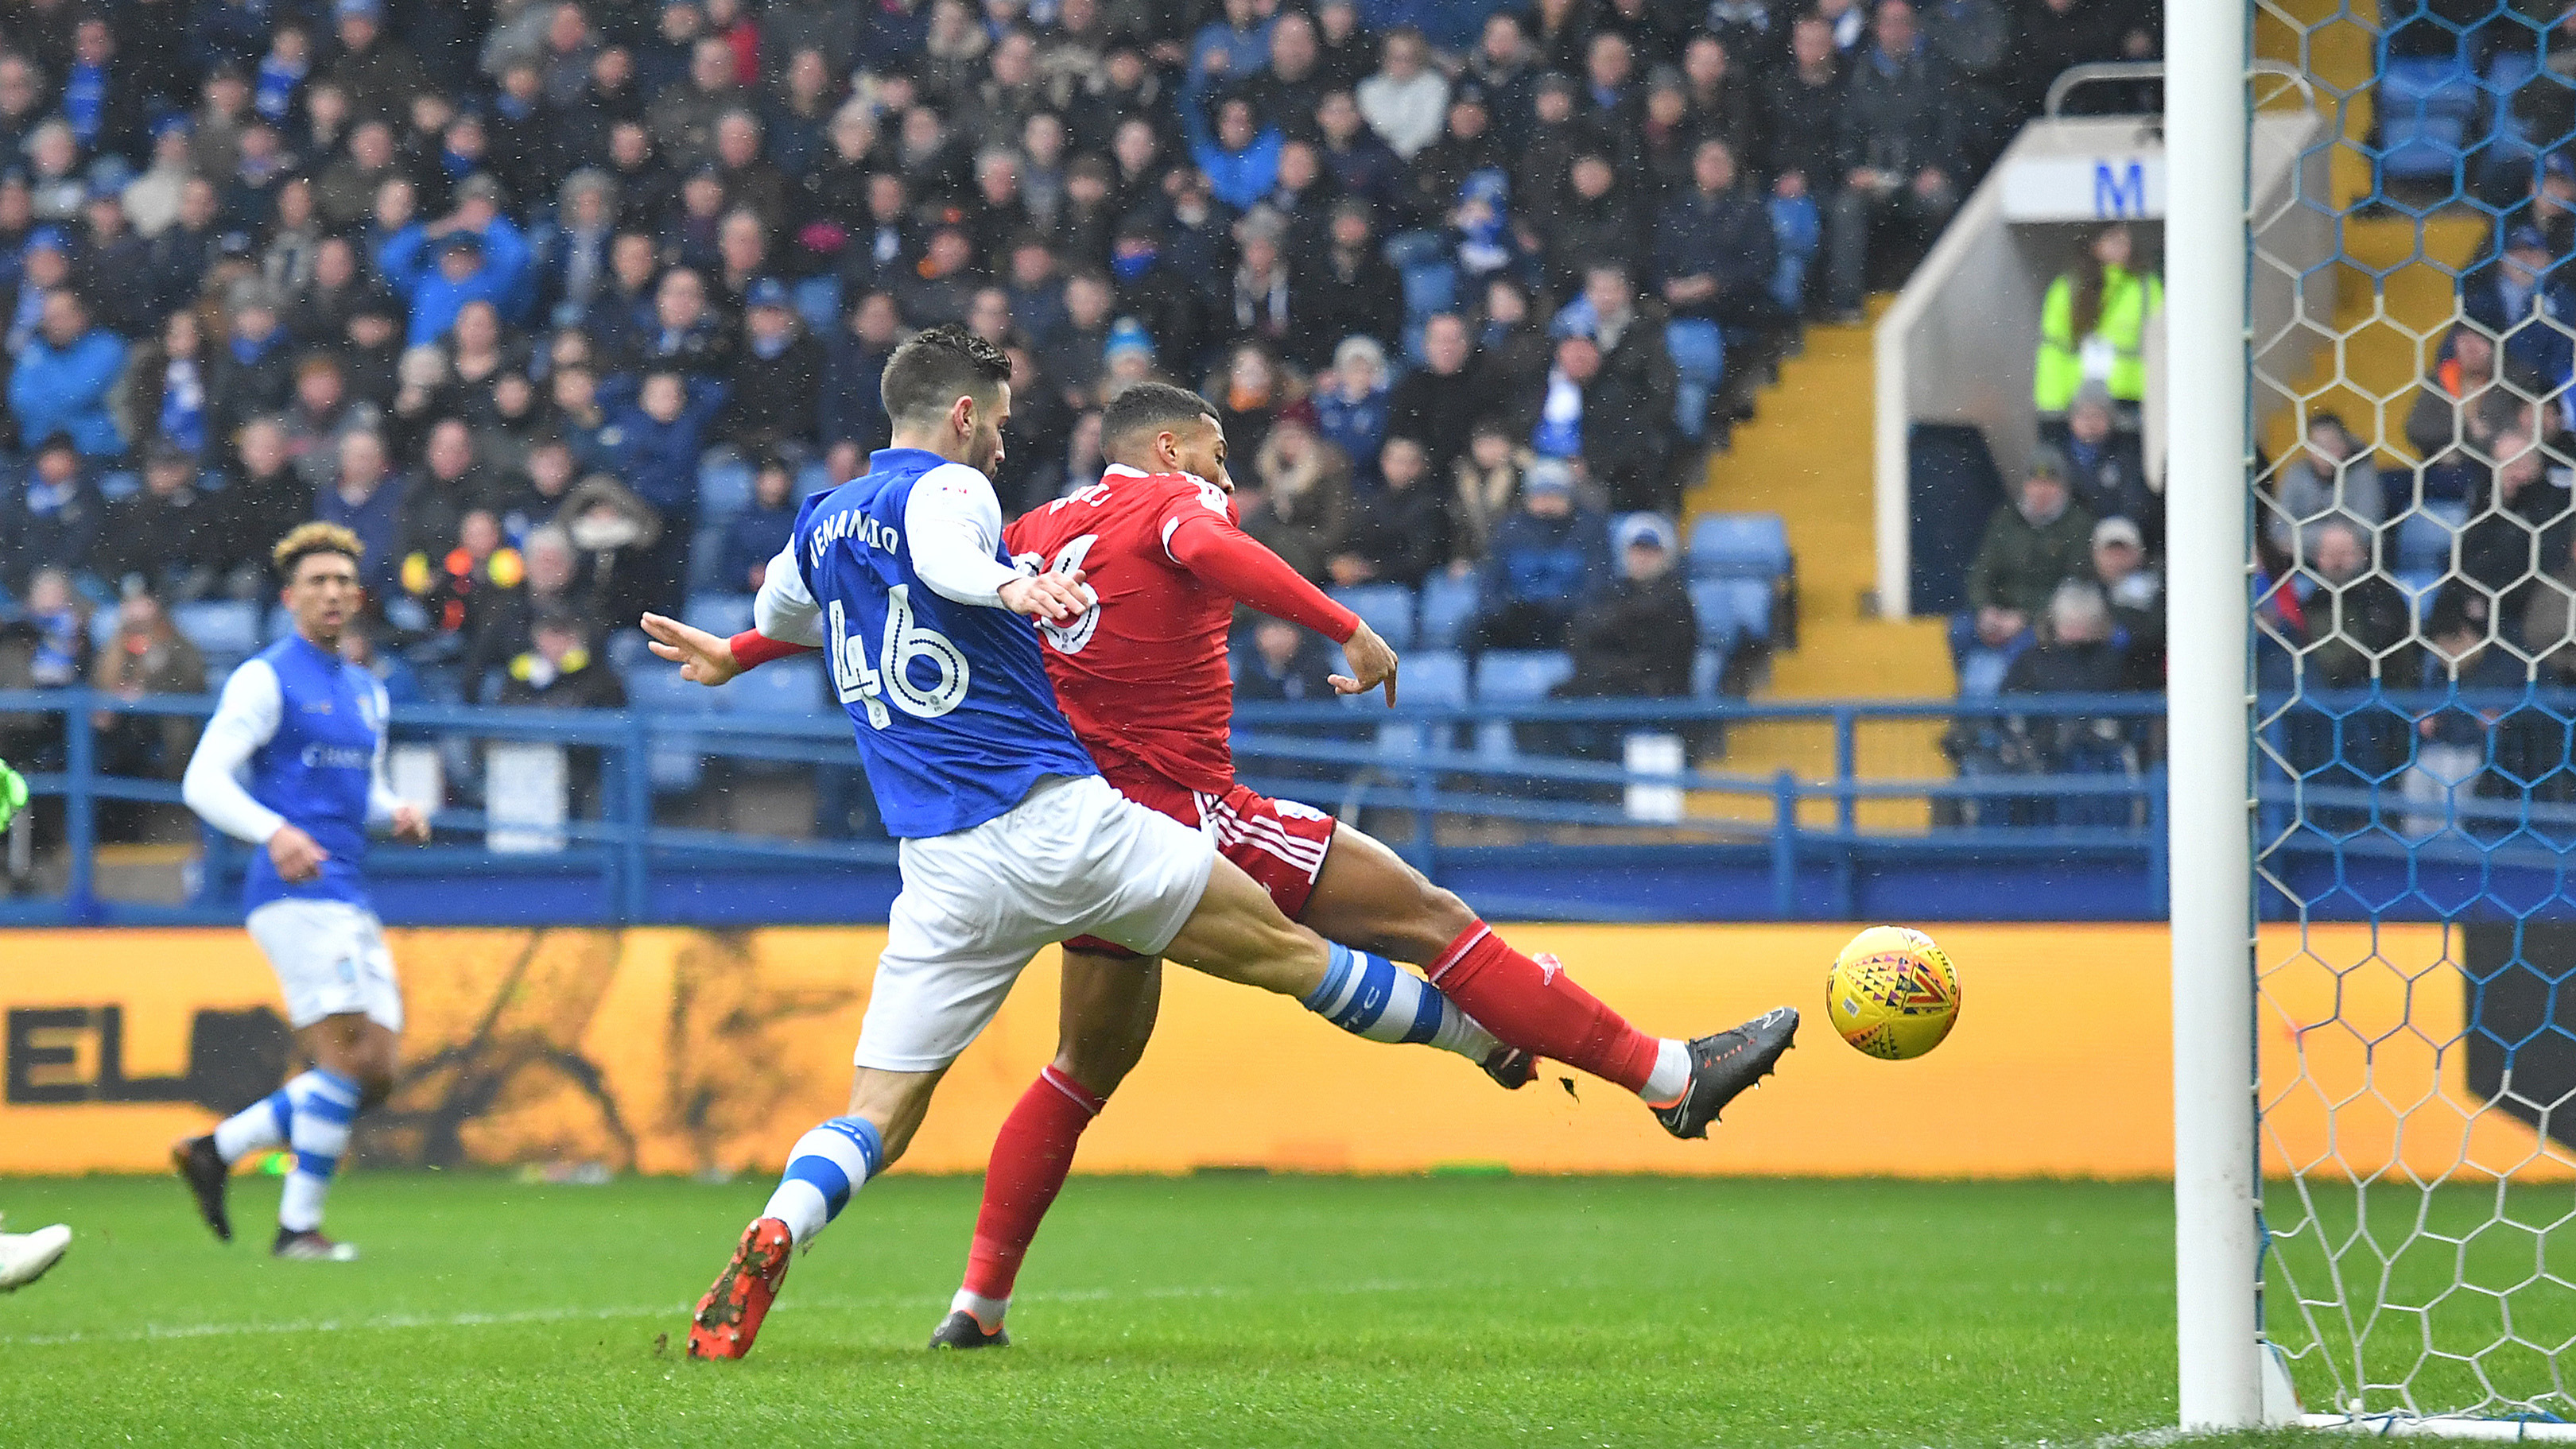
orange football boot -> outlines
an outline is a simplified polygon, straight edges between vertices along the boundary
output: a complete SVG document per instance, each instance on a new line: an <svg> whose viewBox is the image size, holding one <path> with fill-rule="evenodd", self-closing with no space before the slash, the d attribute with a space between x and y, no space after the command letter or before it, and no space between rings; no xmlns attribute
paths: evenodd
<svg viewBox="0 0 2576 1449"><path fill-rule="evenodd" d="M793 1243L789 1227L779 1219L763 1217L748 1225L729 1263L696 1307L689 1336L689 1354L696 1358L738 1359L748 1354L790 1265Z"/></svg>

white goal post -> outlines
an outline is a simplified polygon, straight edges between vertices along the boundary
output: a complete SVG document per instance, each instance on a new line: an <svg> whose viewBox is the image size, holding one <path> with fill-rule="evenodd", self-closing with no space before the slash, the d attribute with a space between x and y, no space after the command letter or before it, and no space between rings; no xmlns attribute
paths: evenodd
<svg viewBox="0 0 2576 1449"><path fill-rule="evenodd" d="M2449 1085L2477 1019L2437 1018L2416 996L2479 990L2454 949L2469 907L2443 907L2418 931L2427 964L2391 967L2405 982L2395 1026L2422 1039L2428 1066L2381 1059L2365 1034L2357 1095L2384 1097L2397 1162L2359 1167L2335 1132L2348 1098L2310 1077L2308 1026L2347 1026L2338 969L2323 1013L2282 1018L2275 964L2257 927L2258 873L2277 829L2266 808L2302 824L2307 798L2281 807L2265 782L2283 768L2256 676L2257 410L2324 404L2254 369L2248 286L2256 258L2248 199L2252 50L2258 11L2306 37L2318 32L2272 0L2166 0L2167 574L2178 1422L2185 1433L2290 1425L2401 1437L2576 1443L2576 1412L2560 1359L2576 1364L2576 1337L2560 1325L2576 1295L2576 1189L2569 1188L2571 1154L2549 1139L2546 1100L2529 1157L2495 1166L2476 1153L2509 1086L2481 1102ZM2266 1121L2266 1054L2316 1096L2328 1146L2317 1159L2284 1158ZM2528 1279L2482 1284L2472 1258L2481 1233L2501 1226L2532 1237L2538 1259ZM2418 0L2345 0L2332 22L2372 30L2415 12ZM2395 450L2412 379L2356 431L2364 448ZM2446 1110L2459 1161L2424 1170L2406 1158L2437 1114ZM2405 1286L2397 1261L2419 1248L2456 1257L2429 1293ZM2425 507L2421 469L2389 468L2389 516ZM2375 1195L2421 1201L2411 1227L2374 1239ZM2309 902L2275 884L2290 901L2300 958L2313 959ZM2316 926L2369 932L2365 965L2386 966L2375 904L2359 927ZM2448 1336L2467 1302L2492 1343ZM2415 341L2419 377L2457 314ZM2461 855L2484 849L2459 822L2481 806L2457 805L2451 821ZM2468 1226L2435 1222L2436 1200L2486 1215ZM2558 1301L2518 1319L2514 1294L2534 1289ZM2415 862L2417 843L2399 828L2382 852ZM2385 774L2364 780L2374 832ZM2552 1204L2534 1217L2522 1195L2537 1192ZM2346 749L2342 715L2334 715L2333 751ZM2279 1186L2267 1225L2266 1174ZM2346 337L2335 334L2336 386ZM2415 749L2411 719L2399 754ZM2292 766L2290 790L2310 782Z"/></svg>
<svg viewBox="0 0 2576 1449"><path fill-rule="evenodd" d="M2256 1103L2251 780L2249 461L2247 158L2250 144L2247 0L2167 0L2167 481L2168 700L2175 1101L2175 1196L2180 1425L2185 1429L2250 1427L2264 1422L2257 1302Z"/></svg>

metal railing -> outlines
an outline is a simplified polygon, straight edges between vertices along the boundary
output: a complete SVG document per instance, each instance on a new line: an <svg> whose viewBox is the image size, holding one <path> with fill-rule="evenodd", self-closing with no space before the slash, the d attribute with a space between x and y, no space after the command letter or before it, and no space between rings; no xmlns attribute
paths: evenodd
<svg viewBox="0 0 2576 1449"><path fill-rule="evenodd" d="M1869 780L1857 769L1862 733L1873 726L1973 719L2098 717L2144 728L2162 713L2159 698L2117 694L1990 701L1760 703L1737 700L1556 701L1516 706L1245 705L1235 720L1238 773L1257 790L1310 800L1368 825L1435 881L1460 862L1527 861L1531 868L1617 856L1644 866L1769 871L1768 901L1749 899L1744 913L1796 918L1809 873L1822 871L1823 903L1803 913L1850 916L1864 876L1892 860L1938 858L2049 862L2084 856L2142 866L2157 904L2165 875L2162 776L2151 764L2128 774ZM538 855L493 852L475 837L502 822L470 804L437 809L433 845L377 852L372 874L494 891L531 877L590 881L582 918L626 925L697 918L665 899L667 883L695 872L870 872L889 896L897 851L885 837L832 840L662 824L647 760L660 748L756 764L856 767L846 722L839 716L703 714L416 706L394 711L394 740L541 741L597 753L596 816L547 827L563 848ZM0 902L0 924L162 923L226 921L245 848L206 831L205 861L183 906L104 899L98 888L98 810L107 801L179 804L176 782L102 773L95 715L205 718L211 698L154 697L133 701L69 690L0 693L0 723L54 743L28 775L36 797L59 802L57 892ZM1702 769L1636 771L1616 762L1619 742L1637 732L1697 736L1764 722L1796 722L1831 732L1831 776ZM2127 824L1929 824L1946 807L1985 820L1996 803L2083 801ZM1610 762L1516 749L1495 733L1516 727L1592 733L1609 743ZM1635 915L1552 898L1542 885L1512 903L1523 912L1616 918ZM1624 797L1637 786L1684 792L1679 814L1641 817ZM1921 825L1869 826L1863 807L1875 801L1922 801ZM527 919L531 908L500 905L492 918Z"/></svg>
<svg viewBox="0 0 2576 1449"><path fill-rule="evenodd" d="M2071 66L2060 72L2051 82L2044 96L2043 115L2049 119L2057 119L2067 94L2088 84L2163 79L2165 67L2162 61L2118 61L2114 62L2087 62ZM2297 77L2304 88L2304 77Z"/></svg>
<svg viewBox="0 0 2576 1449"><path fill-rule="evenodd" d="M1696 808L1660 827L1675 838L1759 849L1769 860L1772 919L1797 919L1801 869L1820 864L1828 871L1827 916L1852 918L1860 875L1872 858L1896 853L2033 860L2113 853L2143 863L2154 900L2162 902L2166 872L2162 772L2151 760L2130 773L1868 779L1858 769L1860 730L1869 724L2091 718L2144 726L2162 718L2161 699L2131 694L1990 700L1793 702L1726 700L1562 700L1542 705L1365 709L1365 719L1421 732L1419 746L1341 743L1286 731L1348 727L1349 709L1251 704L1238 709L1234 739L1238 774L1256 787L1296 793L1267 761L1306 761L1352 770L1340 807L1346 817L1374 808L1409 812L1409 832L1387 841L1435 881L1443 876L1438 821L1463 817L1634 832L1641 823L1623 804L1567 802L1550 788L1678 787ZM1661 772L1534 754L1503 755L1438 743L1488 725L1591 726L1621 733L1690 731L1766 722L1802 723L1831 729L1833 775L1810 780L1787 768L1759 774L1717 768ZM2129 826L1932 824L1941 804L1972 807L2036 801L2103 801L2133 818ZM1868 828L1859 817L1867 801L1925 801L1925 828ZM1560 829L1547 843L1571 853L1587 842ZM1831 825L1805 823L1815 801L1829 807Z"/></svg>

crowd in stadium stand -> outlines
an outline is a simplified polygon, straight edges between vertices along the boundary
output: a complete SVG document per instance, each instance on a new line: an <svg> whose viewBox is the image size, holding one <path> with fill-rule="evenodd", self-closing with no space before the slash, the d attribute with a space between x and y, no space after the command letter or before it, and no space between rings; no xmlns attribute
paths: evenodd
<svg viewBox="0 0 2576 1449"><path fill-rule="evenodd" d="M2132 227L2115 221L2089 233L2073 266L2053 280L2043 298L2032 389L2041 443L1988 522L1964 584L1968 608L1951 626L1961 697L2159 691L2164 681L2163 490L2148 474L2139 433L2146 393L2145 333L2162 304L2161 280L2140 260ZM1963 775L2135 773L2153 753L2153 734L2134 718L2006 715L1963 717L1943 741ZM2130 817L2130 801L2098 806L2015 801L2005 808L2013 823L2099 824Z"/></svg>
<svg viewBox="0 0 2576 1449"><path fill-rule="evenodd" d="M88 681L117 690L194 690L258 638L187 641L170 622L204 601L265 600L267 544L308 515L348 524L366 542L373 609L358 644L401 693L589 705L621 700L606 637L645 607L752 589L805 492L854 475L887 434L875 382L889 349L913 328L958 321L1009 349L1018 403L1000 490L1014 512L1097 478L1103 396L1146 375L1201 387L1222 411L1250 530L1334 587L1476 585L1463 648L1586 646L1585 692L1689 690L1692 595L1655 582L1677 561L1679 487L1805 317L1855 315L1865 288L1898 278L2065 65L2153 54L2156 7L2110 0L1541 0L1525 11L1470 4L1159 0L25 0L0 19L0 322L7 334L5 496L0 496L0 688ZM1269 635L1252 646L1247 692L1311 690L1311 660ZM185 741L135 734L120 759L174 771ZM2072 449L2091 449L2082 398L2067 406Z"/></svg>

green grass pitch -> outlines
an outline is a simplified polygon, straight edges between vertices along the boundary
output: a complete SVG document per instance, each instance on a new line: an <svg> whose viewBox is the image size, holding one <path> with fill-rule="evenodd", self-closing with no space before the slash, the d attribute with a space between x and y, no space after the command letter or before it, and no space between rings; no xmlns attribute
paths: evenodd
<svg viewBox="0 0 2576 1449"><path fill-rule="evenodd" d="M1009 1351L931 1355L922 1346L956 1283L978 1193L974 1180L895 1178L872 1185L793 1272L753 1357L737 1364L685 1360L685 1316L767 1187L633 1179L602 1187L530 1186L487 1175L359 1173L334 1194L332 1229L365 1247L358 1265L276 1264L264 1257L276 1184L240 1179L233 1195L243 1241L219 1248L170 1179L0 1179L0 1207L19 1228L65 1219L79 1237L51 1278L0 1302L0 1442L12 1444L1042 1444L2088 1445L2172 1422L2171 1189L2161 1185L1993 1185L1612 1179L1077 1178L1024 1273ZM2205 1443L2314 1443L2303 1435Z"/></svg>

